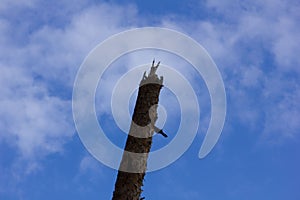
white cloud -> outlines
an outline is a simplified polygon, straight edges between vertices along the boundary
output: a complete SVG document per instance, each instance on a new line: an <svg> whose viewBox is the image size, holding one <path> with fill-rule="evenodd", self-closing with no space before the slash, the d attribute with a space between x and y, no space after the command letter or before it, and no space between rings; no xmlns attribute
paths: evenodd
<svg viewBox="0 0 300 200"><path fill-rule="evenodd" d="M63 100L48 93L46 87L40 83L36 83L30 74L18 68L1 66L1 83L0 90L3 95L0 99L0 114L1 121L0 128L0 136L19 148L21 154L26 157L33 157L41 153L50 153L60 151L63 144L63 140L73 135L74 131L71 119L70 110L70 101Z"/></svg>
<svg viewBox="0 0 300 200"><path fill-rule="evenodd" d="M246 66L242 73L241 82L241 84L245 86L246 87L255 87L262 86L258 84L263 82L263 74L262 70L257 67L253 66Z"/></svg>
<svg viewBox="0 0 300 200"><path fill-rule="evenodd" d="M266 80L265 87L263 92L265 103L266 110L265 115L266 115L264 127L263 132L263 138L270 142L275 143L282 143L285 139L289 139L296 140L299 135L300 121L300 107L298 102L300 97L300 91L299 84L292 79L290 80L285 80L282 76L278 75L274 75L271 78Z"/></svg>
<svg viewBox="0 0 300 200"><path fill-rule="evenodd" d="M264 48L275 56L275 60L277 63L277 67L281 70L295 71L299 74L299 69L295 66L299 65L299 59L296 52L299 52L300 48L298 44L300 40L300 36L299 35L300 29L297 25L300 18L299 14L300 6L296 1L289 2L276 0L277 1L253 1L249 2L239 1L235 1L235 3L229 3L228 1L225 3L212 3L216 1L208 1L208 6L217 9L222 16L226 19L230 16L230 23L227 24L227 29L230 33L229 37L227 40L234 38L235 46L244 48L243 44L241 44L242 40L247 40L250 42L255 44L254 48L260 48L259 51ZM252 43L247 46L251 47ZM217 27L221 27L219 23ZM224 34L223 32L219 32L220 34Z"/></svg>
<svg viewBox="0 0 300 200"><path fill-rule="evenodd" d="M276 57L276 60L281 71L295 71L300 74L300 70L298 66L300 65L300 60L298 54L297 56L297 52L300 52L300 46L298 45L300 42L300 37L299 32L298 21L300 18L296 19L290 18L286 16L282 16L276 25L278 27L277 32L278 36L277 40L274 41L273 47L273 51Z"/></svg>
<svg viewBox="0 0 300 200"><path fill-rule="evenodd" d="M293 81L295 85L299 79L299 65L300 59L298 55L300 51L299 43L300 39L300 29L297 25L300 18L299 12L300 8L300 4L295 1L290 2L282 1L227 1L221 2L212 0L206 3L207 8L216 15L207 19L185 22L179 21L165 20L164 24L169 27L178 27L177 30L183 30L191 35L195 38L206 48L221 70L230 100L228 110L231 120L234 115L235 117L232 122L241 122L256 132L265 134L274 139L278 138L283 139L298 136L298 132L297 121L300 117L300 108L294 105L298 88L290 86ZM272 93L266 98L265 93ZM264 123L263 128L260 123Z"/></svg>
<svg viewBox="0 0 300 200"><path fill-rule="evenodd" d="M74 126L72 120L70 95L64 95L66 92L70 94L72 89L72 85L77 71L84 58L91 49L102 40L114 33L116 33L128 26L135 20L135 8L131 6L123 7L106 4L99 4L96 6L91 6L86 8L80 12L68 17L72 20L64 27L45 24L37 27L37 29L30 30L28 35L24 35L24 43L20 43L12 37L11 32L18 32L18 26L12 23L9 18L0 20L1 46L0 79L1 83L0 88L1 94L0 103L0 139L3 140L16 147L22 156L31 160L55 152L59 152L63 151L63 146L74 133ZM9 8L13 9L13 3ZM24 30L23 26L20 31ZM28 29L32 27L25 27Z"/></svg>
<svg viewBox="0 0 300 200"><path fill-rule="evenodd" d="M279 87L274 86L269 87L267 82L275 82L281 73L292 73L296 76L292 79L298 79L299 75L299 64L300 60L298 54L300 51L298 43L300 36L300 28L296 25L300 19L299 14L300 5L296 2L272 1L253 1L249 2L241 1L229 1L223 2L211 1L207 1L207 7L217 14L209 19L185 21L187 20L180 20L176 21L172 18L166 17L162 19L161 24L166 27L172 28L187 33L197 40L206 48L221 70L229 96L232 98L228 109L232 109L230 113L237 119L232 121L240 122L250 127L258 133L265 132L272 134L269 127L262 130L261 123L266 123L262 126L268 127L275 123L283 129L287 127L298 128L293 125L295 123L283 117L284 123L277 123L281 120L268 114L280 104L284 104L286 108L290 108L294 104L290 101L285 101L279 102L275 100L282 97ZM287 82L291 79L283 76L280 81L285 88L280 87L287 92L290 96L296 91L288 89ZM269 90L276 90L271 99L267 99L263 94ZM295 137L298 132L292 131L286 133L282 131L276 131L280 133L275 137L286 138L279 135L292 133ZM289 109L285 110L286 116L289 113L294 116L299 112L297 107L296 112ZM134 61L142 59L141 56Z"/></svg>
<svg viewBox="0 0 300 200"><path fill-rule="evenodd" d="M30 30L24 43L19 43L12 38L10 33L18 30L18 26L5 19L0 19L0 28L1 72L0 137L18 147L23 156L36 156L42 152L43 155L60 151L67 139L73 135L74 129L72 121L70 100L52 91L61 87L71 91L74 79L79 66L86 55L96 44L113 34L139 23L139 19L136 8L132 6L122 7L106 4L100 4L96 6L85 7L82 11L67 17L71 20L63 27L47 24L42 24L36 29ZM255 104L248 99L258 98L247 92L249 88L255 88L263 82L265 88L263 92L267 93L273 90L280 91L273 85L267 87L267 82L274 82L278 76L272 76L268 73L278 74L285 72L295 72L299 75L299 35L300 30L297 25L299 20L299 7L298 3L292 3L294 7L283 1L269 1L237 4L227 2L207 1L208 8L213 9L222 17L228 21L210 20L175 22L167 18L162 18L161 25L168 27L172 27L178 30L183 30L199 41L207 49L222 71L225 81L225 85L236 99L238 117L245 118L245 122L250 121L254 124L260 118L261 110L266 116L265 132L274 132L270 127L275 123L279 126L277 130L283 130L288 127L289 132L280 131L280 134L297 134L294 130L298 128L296 120L300 109L295 104L298 89L290 90L286 88L282 88L285 92L283 100L279 101L271 101L270 105L254 109ZM269 72L265 72L264 50L270 53L276 65ZM141 57L131 57L129 64L140 63ZM281 92L276 92L270 97L275 99L282 96ZM269 101L266 97L259 97L259 102ZM280 118L274 117L277 112L281 112ZM177 62L173 61L167 64L176 66ZM151 61L151 59L143 59L143 63ZM9 7L3 4L0 10ZM287 79L280 79L281 83L285 83ZM16 4L10 3L9 9ZM289 120L289 116L294 116L293 120ZM274 110L277 106L281 109ZM191 72L185 72L187 76Z"/></svg>
<svg viewBox="0 0 300 200"><path fill-rule="evenodd" d="M35 2L37 1L35 0L2 0L0 6L0 11L7 11L9 9L13 9L17 7L33 7Z"/></svg>
<svg viewBox="0 0 300 200"><path fill-rule="evenodd" d="M122 8L115 6L110 6L106 4L102 4L98 6L92 6L87 8L73 17L69 25L63 29L53 27L45 26L30 36L32 44L31 44L28 49L31 54L33 59L36 61L33 66L33 70L42 75L46 79L55 79L62 80L70 85L73 83L78 68L85 57L96 45L108 37L124 29L123 24L124 23L128 25L136 12L134 7ZM45 71L42 66L46 65L50 69Z"/></svg>

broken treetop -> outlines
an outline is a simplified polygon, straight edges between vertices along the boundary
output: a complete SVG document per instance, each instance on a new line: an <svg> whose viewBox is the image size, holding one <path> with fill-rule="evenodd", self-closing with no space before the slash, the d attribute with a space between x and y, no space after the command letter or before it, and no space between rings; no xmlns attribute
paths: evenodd
<svg viewBox="0 0 300 200"><path fill-rule="evenodd" d="M155 60L153 60L149 75L147 77L146 72L147 71L145 71L142 79L140 85L141 86L145 84L158 84L162 85L163 81L163 77L161 75L159 79L156 73L157 68L158 69L160 62L157 63L157 65L155 65Z"/></svg>

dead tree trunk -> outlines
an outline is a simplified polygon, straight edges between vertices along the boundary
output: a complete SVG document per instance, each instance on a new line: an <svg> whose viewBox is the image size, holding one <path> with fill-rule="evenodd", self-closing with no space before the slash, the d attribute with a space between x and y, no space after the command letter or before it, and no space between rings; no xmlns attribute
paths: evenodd
<svg viewBox="0 0 300 200"><path fill-rule="evenodd" d="M119 168L112 200L139 200L142 190L144 176L146 171L148 154L150 151L152 143L152 137L154 132L155 122L157 119L157 105L159 100L159 96L162 85L163 78L156 75L156 71L159 65L159 62L155 67L153 61L150 73L147 77L145 72L140 84L136 103L132 119L132 121L121 163Z"/></svg>

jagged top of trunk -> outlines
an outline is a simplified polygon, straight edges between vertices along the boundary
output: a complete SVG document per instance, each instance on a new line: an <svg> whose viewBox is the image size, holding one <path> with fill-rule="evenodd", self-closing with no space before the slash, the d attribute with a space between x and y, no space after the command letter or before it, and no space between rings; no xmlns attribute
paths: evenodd
<svg viewBox="0 0 300 200"><path fill-rule="evenodd" d="M163 76L158 77L158 74L157 76L156 72L159 66L160 62L158 62L155 66L155 60L153 60L152 65L150 71L148 75L146 73L146 71L145 71L142 79L140 83L140 86L142 86L146 84L157 84L162 85L163 81Z"/></svg>

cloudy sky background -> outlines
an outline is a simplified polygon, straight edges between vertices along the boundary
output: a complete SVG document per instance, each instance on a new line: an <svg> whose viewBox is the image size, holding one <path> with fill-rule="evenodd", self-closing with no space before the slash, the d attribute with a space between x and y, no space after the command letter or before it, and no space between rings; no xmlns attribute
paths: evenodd
<svg viewBox="0 0 300 200"><path fill-rule="evenodd" d="M244 1L230 0L222 2L213 0L200 2L192 0L188 1L126 1L122 0L102 1L82 0L75 3L67 0L51 2L34 0L24 1L3 0L0 5L0 129L0 199L110 199L112 193L117 172L98 162L87 152L77 135L72 117L71 101L73 85L77 71L86 56L97 44L113 34L131 28L147 26L157 26L175 29L189 35L205 47L219 68L223 78L227 95L227 118L221 138L209 156L202 160L198 160L198 152L209 122L209 95L201 77L194 75L192 67L184 61L163 52L152 51L132 53L116 61L108 70L103 78L103 85L98 87L96 102L99 118L105 130L116 135L107 135L120 146L124 145L126 136L114 123L108 108L109 96L100 94L110 94L115 83L130 67L152 62L154 56L166 65L176 68L190 81L199 98L201 113L199 133L189 150L177 161L165 169L147 174L143 195L150 199L299 199L300 169L300 107L298 102L300 98L300 60L299 56L300 48L300 3L296 1L267 0L263 1ZM177 129L179 117L175 114L173 118L167 117L165 128L171 137L167 140L161 137L154 137L154 148L158 148L168 143ZM167 111L176 113L177 102L173 93L166 89L162 91L161 101ZM131 111L134 100L134 94L131 100Z"/></svg>

